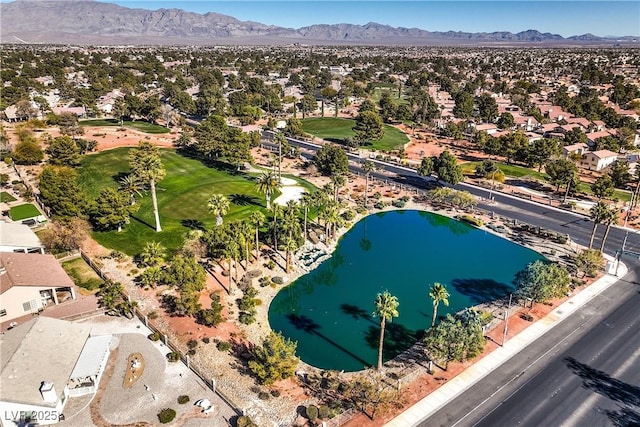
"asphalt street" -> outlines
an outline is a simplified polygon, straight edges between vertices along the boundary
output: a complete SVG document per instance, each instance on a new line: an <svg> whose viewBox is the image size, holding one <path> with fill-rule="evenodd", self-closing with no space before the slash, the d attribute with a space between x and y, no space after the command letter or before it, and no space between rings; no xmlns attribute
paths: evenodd
<svg viewBox="0 0 640 427"><path fill-rule="evenodd" d="M625 260L631 268L626 276L540 338L532 345L460 395L419 425L452 427L481 426L635 426L640 425L640 315L640 264L632 260Z"/></svg>

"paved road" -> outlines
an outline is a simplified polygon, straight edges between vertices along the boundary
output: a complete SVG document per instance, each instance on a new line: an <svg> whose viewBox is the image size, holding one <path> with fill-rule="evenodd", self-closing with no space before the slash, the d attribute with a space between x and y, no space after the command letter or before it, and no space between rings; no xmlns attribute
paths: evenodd
<svg viewBox="0 0 640 427"><path fill-rule="evenodd" d="M470 388L419 425L424 426L482 426L633 426L640 425L640 319L638 308L640 304L640 264L631 260L625 260L631 267L630 272L620 281L601 294L501 367Z"/></svg>

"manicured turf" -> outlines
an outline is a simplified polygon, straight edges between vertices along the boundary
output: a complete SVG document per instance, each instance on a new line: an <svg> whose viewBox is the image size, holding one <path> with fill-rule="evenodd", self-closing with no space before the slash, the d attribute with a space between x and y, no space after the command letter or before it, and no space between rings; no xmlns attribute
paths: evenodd
<svg viewBox="0 0 640 427"><path fill-rule="evenodd" d="M28 203L26 204L19 205L10 208L10 216L13 221L19 221L24 219L36 217L42 214L40 212L33 204Z"/></svg>
<svg viewBox="0 0 640 427"><path fill-rule="evenodd" d="M373 102L377 104L380 100L383 91L390 92L392 101L397 105L404 104L408 104L409 101L406 98L404 92L400 98L398 98L398 84L385 84L376 86L373 91L372 98ZM403 93L404 91L404 85L403 87Z"/></svg>
<svg viewBox="0 0 640 427"><path fill-rule="evenodd" d="M548 175L541 173L536 170L514 165L499 163L498 165L501 171L505 173L505 176L519 178L527 176L548 184L549 179ZM612 199L617 199L621 201L630 201L631 197L631 192L625 190L615 189ZM474 173L476 166L483 162L473 161L471 162L466 162L461 165L464 173L470 175ZM578 187L578 192L589 195L593 194L589 184L581 181Z"/></svg>
<svg viewBox="0 0 640 427"><path fill-rule="evenodd" d="M302 120L303 127L304 131L315 136L334 142L341 143L345 137L356 135L352 129L355 124L355 120L349 119L324 117L326 118L309 118ZM363 148L379 150L393 150L398 148L408 142L409 138L401 131L389 125L385 125L385 132L383 138L378 141L373 141L368 145Z"/></svg>
<svg viewBox="0 0 640 427"><path fill-rule="evenodd" d="M12 202L16 200L17 199L10 194L7 192L3 191L1 192L0 193L0 202L5 202L3 203Z"/></svg>
<svg viewBox="0 0 640 427"><path fill-rule="evenodd" d="M86 289L90 291L96 290L104 282L87 263L82 258L78 258L62 263L62 266L78 287Z"/></svg>
<svg viewBox="0 0 640 427"><path fill-rule="evenodd" d="M123 121L122 127L135 129L141 132L152 134L170 133L170 130L163 126L158 125L143 121ZM91 120L85 120L78 122L83 126L104 126L119 127L120 125L119 121L112 119L93 119Z"/></svg>
<svg viewBox="0 0 640 427"><path fill-rule="evenodd" d="M133 215L131 223L126 225L122 232L94 232L94 238L106 247L124 252L131 255L139 254L147 241L158 241L170 250L180 247L187 232L194 228L209 228L215 226L215 217L208 212L207 200L213 193L223 193L231 200L229 214L224 216L224 222L230 222L247 218L254 210L260 210L267 215L265 197L256 191L254 178L247 174L230 173L219 168L206 166L198 160L184 157L172 150L162 150L162 161L166 170L166 177L156 185L162 232L156 234L150 192L144 192L142 197L137 197L141 209ZM93 197L97 197L102 189L109 186L117 188L119 179L129 172L128 156L129 148L120 148L87 156L79 170L79 180L82 187ZM272 200L276 198L277 194L272 196Z"/></svg>

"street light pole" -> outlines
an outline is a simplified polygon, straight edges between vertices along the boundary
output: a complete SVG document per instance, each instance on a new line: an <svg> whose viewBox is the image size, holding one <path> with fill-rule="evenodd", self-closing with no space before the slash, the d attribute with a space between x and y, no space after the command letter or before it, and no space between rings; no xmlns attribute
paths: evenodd
<svg viewBox="0 0 640 427"><path fill-rule="evenodd" d="M510 294L509 299L508 307L506 312L505 313L505 322L503 334L502 342L501 346L504 346L505 343L508 330L508 325L509 313L512 300L512 294Z"/></svg>

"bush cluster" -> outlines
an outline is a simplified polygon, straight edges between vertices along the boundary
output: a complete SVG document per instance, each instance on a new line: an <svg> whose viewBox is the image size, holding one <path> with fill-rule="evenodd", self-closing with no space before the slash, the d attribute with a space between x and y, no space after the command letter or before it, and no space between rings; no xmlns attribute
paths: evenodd
<svg viewBox="0 0 640 427"><path fill-rule="evenodd" d="M175 419L176 415L176 411L170 408L165 408L160 411L157 415L158 419L159 419L160 423L165 424L172 422Z"/></svg>

